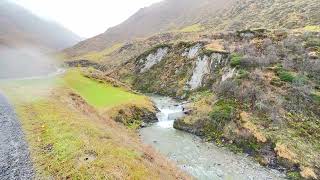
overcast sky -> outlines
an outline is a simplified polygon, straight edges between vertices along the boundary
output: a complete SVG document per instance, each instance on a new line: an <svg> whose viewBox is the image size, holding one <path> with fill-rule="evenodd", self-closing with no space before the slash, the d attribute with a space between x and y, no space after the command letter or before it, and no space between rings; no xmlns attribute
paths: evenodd
<svg viewBox="0 0 320 180"><path fill-rule="evenodd" d="M74 32L82 37L86 38L94 36L99 34L105 31L110 27L117 25L125 20L141 8L148 6L152 4L162 0L12 0L23 6L31 11L36 14L53 20L61 24L65 27Z"/></svg>

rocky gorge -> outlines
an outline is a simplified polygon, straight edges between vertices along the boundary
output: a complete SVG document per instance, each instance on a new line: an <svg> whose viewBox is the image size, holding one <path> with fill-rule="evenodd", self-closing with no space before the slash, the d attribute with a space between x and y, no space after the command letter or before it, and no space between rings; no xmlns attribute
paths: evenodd
<svg viewBox="0 0 320 180"><path fill-rule="evenodd" d="M175 128L199 135L208 141L213 141L236 151L244 152L252 156L263 165L285 171L290 178L301 177L315 179L319 176L319 159L317 147L318 141L314 133L319 131L313 128L319 126L319 108L317 98L319 63L319 57L309 56L310 51L314 51L318 45L310 43L320 34L314 33L297 33L260 30L248 30L225 34L217 34L200 41L187 42L179 41L174 43L160 44L148 50L142 54L126 62L117 69L106 74L131 85L133 89L147 93L154 93L190 101L187 116L178 120L174 124ZM295 90L302 88L310 88L298 95ZM297 61L299 57L307 57L305 61ZM302 117L305 121L299 122L298 117ZM290 136L296 136L294 141L290 140ZM298 156L302 152L307 156ZM292 133L283 134L284 130ZM305 139L311 135L312 139ZM301 51L295 51L298 47ZM310 145L309 141L315 142Z"/></svg>

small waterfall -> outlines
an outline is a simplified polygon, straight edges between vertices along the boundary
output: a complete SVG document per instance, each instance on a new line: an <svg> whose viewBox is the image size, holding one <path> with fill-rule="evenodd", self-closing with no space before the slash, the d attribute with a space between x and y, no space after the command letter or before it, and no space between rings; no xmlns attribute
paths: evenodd
<svg viewBox="0 0 320 180"><path fill-rule="evenodd" d="M198 179L211 180L211 179L222 180L228 179L247 180L249 179L254 180L258 180L285 179L286 176L276 171L265 168L244 155L235 154L224 148L218 147L215 144L203 142L200 138L188 133L173 129L174 119L184 116L182 103L177 102L170 98L158 96L152 96L153 101L160 111L158 115L159 122L153 125L140 130L140 134L143 141L147 144L151 145L170 159L176 162L180 168Z"/></svg>
<svg viewBox="0 0 320 180"><path fill-rule="evenodd" d="M184 116L183 109L182 105L178 104L179 103L175 102L170 98L164 97L160 97L162 98L153 98L154 102L160 111L161 112L157 113L158 121L159 119L158 126L159 126L163 128L173 128L173 126L174 120L175 120Z"/></svg>

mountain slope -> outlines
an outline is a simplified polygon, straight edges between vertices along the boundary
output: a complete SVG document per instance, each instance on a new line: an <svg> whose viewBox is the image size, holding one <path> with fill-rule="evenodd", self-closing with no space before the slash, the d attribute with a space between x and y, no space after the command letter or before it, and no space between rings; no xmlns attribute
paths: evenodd
<svg viewBox="0 0 320 180"><path fill-rule="evenodd" d="M224 1L218 0L168 0L152 5L149 7L141 9L127 20L119 25L109 29L104 33L80 43L66 51L66 54L77 55L92 51L100 51L116 42L128 41L140 37L145 37L162 32L175 31L183 28L183 27L197 23L205 16L213 16L219 10L229 6L235 0L228 0Z"/></svg>
<svg viewBox="0 0 320 180"><path fill-rule="evenodd" d="M44 20L31 13L22 7L13 3L6 1L0 1L0 44L11 47L30 45L34 46L39 47L46 50L59 50L73 45L81 40L81 38L58 24Z"/></svg>
<svg viewBox="0 0 320 180"><path fill-rule="evenodd" d="M112 46L113 44L117 43L150 36L155 34L167 32L175 32L182 33L184 32L193 33L201 31L206 32L230 30L240 30L248 28L265 28L269 29L288 28L290 29L304 27L307 25L319 25L320 19L317 13L320 6L317 0L274 0L270 1L264 0L229 0L225 1L219 0L167 0L142 9L120 25L109 29L104 33L80 43L75 46L64 51L68 57L74 57L95 51L101 51Z"/></svg>

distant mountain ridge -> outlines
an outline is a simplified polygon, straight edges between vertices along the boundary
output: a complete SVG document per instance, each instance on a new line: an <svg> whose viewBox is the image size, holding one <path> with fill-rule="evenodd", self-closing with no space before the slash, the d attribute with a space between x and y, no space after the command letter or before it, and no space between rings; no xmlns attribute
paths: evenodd
<svg viewBox="0 0 320 180"><path fill-rule="evenodd" d="M167 32L210 32L236 30L241 30L249 28L265 28L270 29L287 28L289 29L303 27L309 25L319 25L320 21L320 17L317 13L320 8L320 3L316 0L223 0L166 0L161 2L140 10L124 22L95 37L86 40L79 43L73 47L63 51L70 57L75 57L90 52L95 51L99 52L117 43L127 41L138 38L144 38L156 34Z"/></svg>
<svg viewBox="0 0 320 180"><path fill-rule="evenodd" d="M63 49L73 45L82 40L78 35L77 35L58 24L54 22L47 21L38 17L22 7L12 2L5 0L0 1L0 45L11 47L24 46L33 46L49 51L54 51Z"/></svg>

